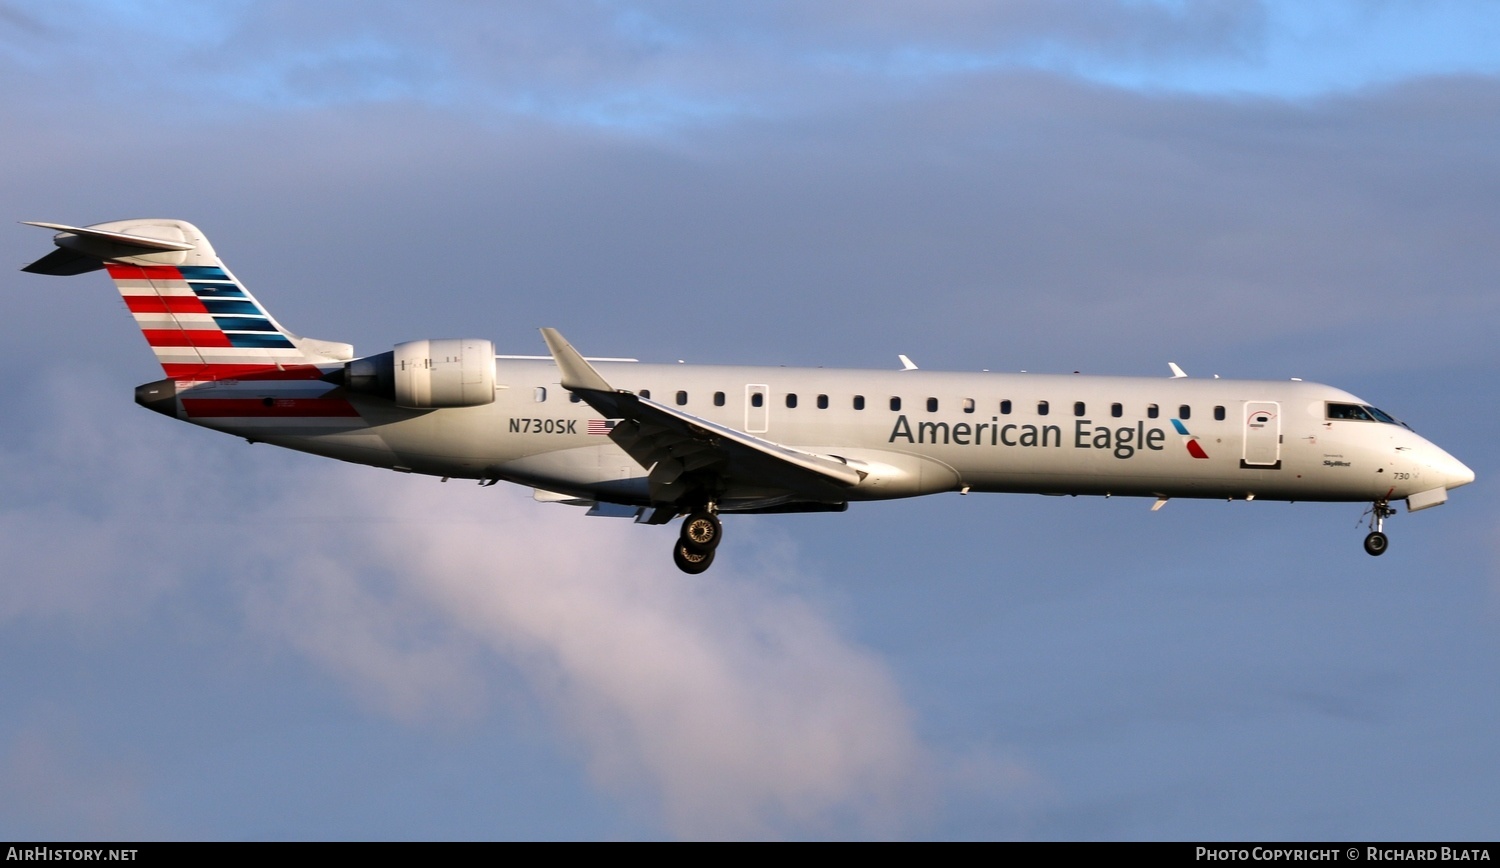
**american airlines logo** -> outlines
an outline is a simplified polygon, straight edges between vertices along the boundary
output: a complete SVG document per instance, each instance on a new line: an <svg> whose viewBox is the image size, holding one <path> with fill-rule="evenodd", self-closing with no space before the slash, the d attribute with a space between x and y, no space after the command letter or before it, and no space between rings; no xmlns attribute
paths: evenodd
<svg viewBox="0 0 1500 868"><path fill-rule="evenodd" d="M1206 459L1209 457L1203 449L1197 438L1189 433L1186 427L1180 419L1173 418L1171 421L1176 431L1185 438L1185 444L1188 451L1191 456L1196 459Z"/></svg>

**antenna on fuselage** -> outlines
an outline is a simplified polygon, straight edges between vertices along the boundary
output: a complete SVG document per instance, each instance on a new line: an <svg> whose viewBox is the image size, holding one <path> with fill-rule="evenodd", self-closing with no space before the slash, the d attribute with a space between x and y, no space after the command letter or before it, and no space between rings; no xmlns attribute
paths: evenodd
<svg viewBox="0 0 1500 868"><path fill-rule="evenodd" d="M1169 362L1169 367L1172 372L1172 378L1186 378L1189 376L1174 362Z"/></svg>
<svg viewBox="0 0 1500 868"><path fill-rule="evenodd" d="M907 356L904 354L898 354L898 358L902 364L902 370L906 371L917 370L918 366Z"/></svg>

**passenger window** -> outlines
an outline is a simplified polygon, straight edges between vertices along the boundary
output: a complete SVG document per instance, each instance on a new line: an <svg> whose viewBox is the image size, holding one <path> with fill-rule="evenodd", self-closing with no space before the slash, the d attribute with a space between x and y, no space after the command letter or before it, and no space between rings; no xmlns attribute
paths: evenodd
<svg viewBox="0 0 1500 868"><path fill-rule="evenodd" d="M1000 413L1003 415L1009 415L1012 411L1012 403L1009 399L1000 401Z"/></svg>
<svg viewBox="0 0 1500 868"><path fill-rule="evenodd" d="M764 405L764 394L760 392L755 392L751 394L751 407L759 408Z"/></svg>
<svg viewBox="0 0 1500 868"><path fill-rule="evenodd" d="M853 409L857 410L861 410L865 409L865 398L861 395L855 395L852 401Z"/></svg>
<svg viewBox="0 0 1500 868"><path fill-rule="evenodd" d="M569 396L570 402L575 403L580 403L582 400L580 396L576 393L570 391Z"/></svg>
<svg viewBox="0 0 1500 868"><path fill-rule="evenodd" d="M1037 414L1043 416L1048 415L1050 407L1049 406L1049 402L1045 401L1039 401L1037 407Z"/></svg>
<svg viewBox="0 0 1500 868"><path fill-rule="evenodd" d="M934 397L929 397L926 402L926 408L928 412L937 412L939 407L938 399Z"/></svg>
<svg viewBox="0 0 1500 868"><path fill-rule="evenodd" d="M889 401L889 406L892 411L901 411L902 402L900 397L892 396Z"/></svg>
<svg viewBox="0 0 1500 868"><path fill-rule="evenodd" d="M720 391L714 393L713 400L714 406L720 407L725 406L726 400L726 396L724 392Z"/></svg>
<svg viewBox="0 0 1500 868"><path fill-rule="evenodd" d="M974 413L976 408L975 401L973 398L965 398L963 401L963 412L970 414Z"/></svg>
<svg viewBox="0 0 1500 868"><path fill-rule="evenodd" d="M1148 418L1159 418L1159 407L1155 403L1147 405L1147 414Z"/></svg>
<svg viewBox="0 0 1500 868"><path fill-rule="evenodd" d="M1119 418L1123 416L1123 406L1119 403L1113 403L1111 406L1111 413L1112 417Z"/></svg>
<svg viewBox="0 0 1500 868"><path fill-rule="evenodd" d="M1075 402L1074 407L1074 415L1078 417L1084 416L1086 411L1085 404L1084 402Z"/></svg>
<svg viewBox="0 0 1500 868"><path fill-rule="evenodd" d="M540 403L546 401L547 393L546 387L539 386L534 389L534 401Z"/></svg>
<svg viewBox="0 0 1500 868"><path fill-rule="evenodd" d="M688 399L688 392L681 390L676 392L675 400L677 405L682 406L686 406Z"/></svg>
<svg viewBox="0 0 1500 868"><path fill-rule="evenodd" d="M643 389L639 390L639 397L646 399L650 399L651 393L649 389Z"/></svg>
<svg viewBox="0 0 1500 868"><path fill-rule="evenodd" d="M787 393L785 400L785 404L788 409L797 408L798 399L796 393Z"/></svg>
<svg viewBox="0 0 1500 868"><path fill-rule="evenodd" d="M1179 418L1185 421L1191 418L1191 409L1189 405L1179 405Z"/></svg>
<svg viewBox="0 0 1500 868"><path fill-rule="evenodd" d="M1215 406L1214 411L1214 417L1216 421L1224 421L1226 417L1226 412L1224 406Z"/></svg>
<svg viewBox="0 0 1500 868"><path fill-rule="evenodd" d="M829 400L827 394L821 394L817 396L816 402L818 409L827 409L829 405Z"/></svg>

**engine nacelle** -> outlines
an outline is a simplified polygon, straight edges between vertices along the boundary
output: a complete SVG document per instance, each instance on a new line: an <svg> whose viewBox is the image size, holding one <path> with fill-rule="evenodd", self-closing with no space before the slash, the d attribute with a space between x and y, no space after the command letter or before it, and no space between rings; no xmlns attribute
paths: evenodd
<svg viewBox="0 0 1500 868"><path fill-rule="evenodd" d="M477 339L433 339L398 343L392 351L348 362L345 366L345 384L351 391L382 396L392 400L400 407L414 409L453 408L485 405L495 401L495 355L492 341Z"/></svg>

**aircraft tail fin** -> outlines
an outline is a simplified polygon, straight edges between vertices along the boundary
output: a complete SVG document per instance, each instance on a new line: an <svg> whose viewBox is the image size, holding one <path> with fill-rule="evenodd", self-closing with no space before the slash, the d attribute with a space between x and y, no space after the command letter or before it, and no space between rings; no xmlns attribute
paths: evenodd
<svg viewBox="0 0 1500 868"><path fill-rule="evenodd" d="M28 224L59 231L53 242L60 248L22 269L37 274L72 275L106 269L169 378L204 380L233 378L314 379L323 375L317 366L339 364L354 357L352 345L300 337L283 328L226 268L202 233L189 222L174 220L150 219L109 222L82 228L36 221Z"/></svg>

